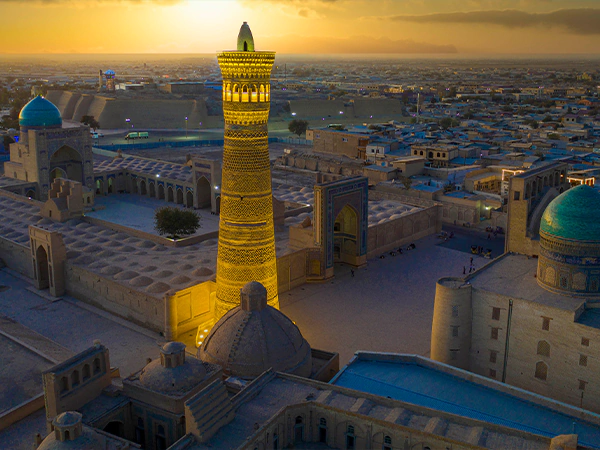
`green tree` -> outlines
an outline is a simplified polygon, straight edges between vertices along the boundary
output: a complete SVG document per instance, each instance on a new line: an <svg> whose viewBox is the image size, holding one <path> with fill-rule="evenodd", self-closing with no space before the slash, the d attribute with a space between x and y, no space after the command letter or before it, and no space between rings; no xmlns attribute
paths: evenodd
<svg viewBox="0 0 600 450"><path fill-rule="evenodd" d="M444 118L439 121L439 124L441 128L446 129L450 128L459 124L457 120L447 117L448 118Z"/></svg>
<svg viewBox="0 0 600 450"><path fill-rule="evenodd" d="M94 116L87 115L83 115L80 122L83 124L87 125L91 128L95 130L100 128L100 124L99 123L94 117Z"/></svg>
<svg viewBox="0 0 600 450"><path fill-rule="evenodd" d="M197 229L201 227L200 221L200 217L194 210L186 210L175 207L167 206L159 208L155 211L154 224L156 231L161 235L166 235L173 239L178 239L183 235L189 235L195 233Z"/></svg>
<svg viewBox="0 0 600 450"><path fill-rule="evenodd" d="M410 190L412 183L413 182L411 178L405 176L401 176L400 179L401 183L404 185L405 189Z"/></svg>
<svg viewBox="0 0 600 450"><path fill-rule="evenodd" d="M308 128L308 123L307 121L298 119L294 119L289 123L288 128L289 131L299 136L300 136L304 133L305 133Z"/></svg>

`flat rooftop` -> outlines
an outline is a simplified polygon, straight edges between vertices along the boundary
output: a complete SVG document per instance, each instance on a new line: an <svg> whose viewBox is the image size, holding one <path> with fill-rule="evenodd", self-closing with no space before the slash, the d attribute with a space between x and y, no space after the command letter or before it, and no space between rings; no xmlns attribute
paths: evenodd
<svg viewBox="0 0 600 450"><path fill-rule="evenodd" d="M583 299L565 296L548 291L539 286L536 276L538 259L516 254L505 254L477 272L468 280L474 288L495 293L503 296L521 299L568 311L574 312L586 301Z"/></svg>
<svg viewBox="0 0 600 450"><path fill-rule="evenodd" d="M390 355L390 360L386 361L355 358L338 375L331 383L338 386L354 389L424 407L547 437L573 433L573 426L579 437L579 444L593 448L600 448L600 426L578 418L585 415L596 420L600 419L598 415L575 408L571 408L577 416L551 409L536 402L536 395L489 380L439 363L431 362L432 367L425 366L409 355ZM543 397L537 397L546 402L552 401ZM557 408L565 405L555 401ZM498 384L498 389L493 388L494 384ZM514 391L513 395L506 391Z"/></svg>

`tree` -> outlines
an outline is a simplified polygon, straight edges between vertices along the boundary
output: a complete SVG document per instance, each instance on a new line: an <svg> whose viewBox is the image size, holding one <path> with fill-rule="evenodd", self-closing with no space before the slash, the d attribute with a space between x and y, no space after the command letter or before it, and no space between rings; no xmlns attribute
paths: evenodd
<svg viewBox="0 0 600 450"><path fill-rule="evenodd" d="M293 119L289 124L288 127L289 131L299 136L300 136L304 133L305 133L308 128L308 122L304 120L297 119Z"/></svg>
<svg viewBox="0 0 600 450"><path fill-rule="evenodd" d="M442 129L447 129L458 125L459 124L457 120L447 117L448 118L444 118L439 121L439 124Z"/></svg>
<svg viewBox="0 0 600 450"><path fill-rule="evenodd" d="M410 190L410 189L412 185L412 179L408 177L404 176L403 175L400 179L401 183L404 185L405 189Z"/></svg>
<svg viewBox="0 0 600 450"><path fill-rule="evenodd" d="M185 210L174 207L167 206L159 208L155 211L154 224L156 231L161 235L166 235L173 239L179 239L179 235L189 235L195 233L196 230L201 227L200 221L200 217L194 210Z"/></svg>
<svg viewBox="0 0 600 450"><path fill-rule="evenodd" d="M547 122L551 122L552 121L552 117L550 115L546 115L542 120L542 122L547 123Z"/></svg>
<svg viewBox="0 0 600 450"><path fill-rule="evenodd" d="M95 130L100 128L100 124L99 123L93 116L87 115L83 115L80 122L83 124L87 125L91 128Z"/></svg>

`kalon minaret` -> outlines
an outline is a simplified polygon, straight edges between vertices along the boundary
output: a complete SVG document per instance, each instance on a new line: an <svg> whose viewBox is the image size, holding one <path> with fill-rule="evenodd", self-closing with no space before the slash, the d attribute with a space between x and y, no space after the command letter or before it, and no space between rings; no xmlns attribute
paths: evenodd
<svg viewBox="0 0 600 450"><path fill-rule="evenodd" d="M260 282L267 290L268 304L279 309L272 198L271 177L268 148L268 130L267 126L270 107L270 76L275 56L274 52L255 52L253 36L249 27L245 21L239 32L236 51L224 51L217 56L223 79L223 107L225 124L217 269L217 287L215 309L215 320L219 320L225 313L239 305L240 289L250 281Z"/></svg>

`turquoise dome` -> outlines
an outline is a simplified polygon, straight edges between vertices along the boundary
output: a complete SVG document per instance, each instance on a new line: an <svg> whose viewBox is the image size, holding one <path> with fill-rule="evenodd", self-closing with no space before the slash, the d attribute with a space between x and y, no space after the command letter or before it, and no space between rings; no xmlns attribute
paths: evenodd
<svg viewBox="0 0 600 450"><path fill-rule="evenodd" d="M540 223L540 232L556 237L573 240L590 241L600 241L600 193L592 187L585 185L580 185L566 191L553 200L545 210Z"/></svg>
<svg viewBox="0 0 600 450"><path fill-rule="evenodd" d="M60 127L62 124L62 120L61 113L55 105L41 96L37 96L24 106L19 115L19 125L22 127Z"/></svg>

